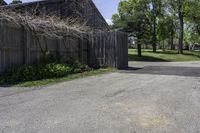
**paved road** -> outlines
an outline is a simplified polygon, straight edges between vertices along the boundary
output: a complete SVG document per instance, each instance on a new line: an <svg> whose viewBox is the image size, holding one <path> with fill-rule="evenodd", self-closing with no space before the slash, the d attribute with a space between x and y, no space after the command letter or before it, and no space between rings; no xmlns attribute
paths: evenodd
<svg viewBox="0 0 200 133"><path fill-rule="evenodd" d="M76 80L45 87L35 88L0 88L0 133L200 133L200 69L197 64L200 62L178 63L159 63L155 64L149 63L137 63L133 62L129 65L136 66L125 71L125 70L113 73Z"/></svg>

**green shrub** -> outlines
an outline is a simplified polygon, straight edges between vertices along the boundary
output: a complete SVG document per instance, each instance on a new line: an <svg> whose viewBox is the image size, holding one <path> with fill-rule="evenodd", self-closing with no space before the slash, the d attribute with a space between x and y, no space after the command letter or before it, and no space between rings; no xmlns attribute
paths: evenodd
<svg viewBox="0 0 200 133"><path fill-rule="evenodd" d="M79 63L80 62L77 62L72 65L73 71L75 73L81 73L85 71L91 71L91 67L90 69L87 65Z"/></svg>
<svg viewBox="0 0 200 133"><path fill-rule="evenodd" d="M4 75L0 77L0 84L5 83L13 83L18 82L31 81L43 79L56 78L67 76L67 75L76 73L80 73L92 70L86 65L82 64L78 62L74 62L76 63L61 64L55 63L42 64L32 65L24 65L16 67L14 67L8 70Z"/></svg>

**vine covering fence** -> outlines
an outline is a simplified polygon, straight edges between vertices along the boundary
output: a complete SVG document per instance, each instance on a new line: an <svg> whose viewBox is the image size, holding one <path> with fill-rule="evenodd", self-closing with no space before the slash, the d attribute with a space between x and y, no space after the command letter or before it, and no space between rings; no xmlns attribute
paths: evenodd
<svg viewBox="0 0 200 133"><path fill-rule="evenodd" d="M120 68L124 68L128 66L128 57L127 38L127 34L122 32L116 31L99 31L93 32L81 33L79 37L75 35L69 33L66 40L61 39L63 38L52 38L47 36L43 36L35 38L34 34L26 29L21 28L11 24L2 22L1 20L0 25L0 72L6 71L4 70L15 65L28 64L38 63L43 55L44 54L50 54L64 62L70 58L75 59L73 60L78 60L83 63L87 64L92 67L105 66L110 66ZM37 43L38 40L41 43Z"/></svg>

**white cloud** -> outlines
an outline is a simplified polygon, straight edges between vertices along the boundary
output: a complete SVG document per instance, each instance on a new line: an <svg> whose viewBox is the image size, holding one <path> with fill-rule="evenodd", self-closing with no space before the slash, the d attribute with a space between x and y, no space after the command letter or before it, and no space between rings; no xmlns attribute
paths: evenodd
<svg viewBox="0 0 200 133"><path fill-rule="evenodd" d="M109 25L113 25L113 23L111 19L106 19L106 21Z"/></svg>

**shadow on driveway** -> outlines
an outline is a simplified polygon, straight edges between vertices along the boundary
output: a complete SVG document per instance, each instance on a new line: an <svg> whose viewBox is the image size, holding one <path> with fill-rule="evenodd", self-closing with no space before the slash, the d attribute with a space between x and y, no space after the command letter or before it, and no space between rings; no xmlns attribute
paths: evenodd
<svg viewBox="0 0 200 133"><path fill-rule="evenodd" d="M130 67L125 70L121 70L120 73L130 73L141 74L145 74L162 75L170 75L181 76L196 77L200 77L200 66L199 68L197 67L186 67L170 66L146 66L143 68L138 68Z"/></svg>

